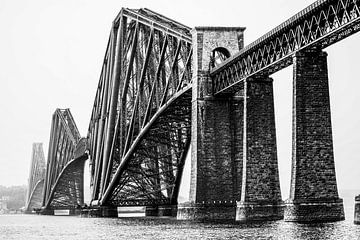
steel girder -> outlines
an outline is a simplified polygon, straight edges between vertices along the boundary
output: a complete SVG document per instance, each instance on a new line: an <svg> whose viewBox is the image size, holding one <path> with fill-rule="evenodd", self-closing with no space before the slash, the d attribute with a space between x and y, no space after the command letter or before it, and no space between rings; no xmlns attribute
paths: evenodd
<svg viewBox="0 0 360 240"><path fill-rule="evenodd" d="M26 211L31 211L35 208L40 208L42 205L43 190L46 167L45 164L45 159L43 149L43 143L33 143L32 150L32 156L28 184L26 202L25 207Z"/></svg>
<svg viewBox="0 0 360 240"><path fill-rule="evenodd" d="M84 202L84 165L88 157L85 153L79 157L75 158L68 162L59 175L51 191L48 199L45 204L45 208L50 209L72 208L76 208L79 206L83 206Z"/></svg>
<svg viewBox="0 0 360 240"><path fill-rule="evenodd" d="M86 145L85 144L86 140L81 138L78 130L69 109L56 109L55 113L53 114L52 121L48 154L43 201L42 205L46 208L50 207L54 199L58 198L58 194L66 195L68 191L78 192L79 187L77 183L79 182L82 190L83 186L83 180L77 180L83 177L83 168L80 167L81 163L77 164L76 170L71 163L78 159L83 155L86 157L85 150ZM64 182L68 182L68 189L58 187L59 183L63 185ZM82 193L77 195L82 199L83 199ZM72 184L72 181L76 181L76 184ZM68 203L72 205L73 201Z"/></svg>
<svg viewBox="0 0 360 240"><path fill-rule="evenodd" d="M177 182L181 176L183 162L190 143L190 118L191 102L189 96L191 84L191 59L192 53L190 28L152 11L147 9L127 9L123 8L113 23L101 73L88 132L92 191L92 200L100 200L101 205L142 205L150 202L154 204L168 203L173 202L178 190Z"/></svg>
<svg viewBox="0 0 360 240"><path fill-rule="evenodd" d="M257 75L269 75L286 67L292 64L292 56L298 51L309 49L323 49L359 31L360 29L360 0L318 0L280 25L246 47L237 54L226 60L223 64L212 69L210 74L213 82L213 95L219 95L230 94L236 92L241 88L240 83L250 76Z"/></svg>
<svg viewBox="0 0 360 240"><path fill-rule="evenodd" d="M38 181L34 187L34 188L31 193L25 207L25 211L27 212L31 212L34 210L40 209L42 207L43 195L44 183L44 179L42 179Z"/></svg>

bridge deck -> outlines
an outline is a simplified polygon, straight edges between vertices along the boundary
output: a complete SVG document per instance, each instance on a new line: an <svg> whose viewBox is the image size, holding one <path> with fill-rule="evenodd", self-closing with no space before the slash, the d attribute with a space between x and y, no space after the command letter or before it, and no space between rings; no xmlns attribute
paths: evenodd
<svg viewBox="0 0 360 240"><path fill-rule="evenodd" d="M221 65L211 70L210 74L213 80L213 91L215 95L220 94L230 94L239 90L239 83L245 79L254 75L269 75L292 64L292 57L295 52L307 49L314 48L323 49L359 31L360 29L360 0L319 0L309 6L266 34L244 48L239 53L228 59Z"/></svg>

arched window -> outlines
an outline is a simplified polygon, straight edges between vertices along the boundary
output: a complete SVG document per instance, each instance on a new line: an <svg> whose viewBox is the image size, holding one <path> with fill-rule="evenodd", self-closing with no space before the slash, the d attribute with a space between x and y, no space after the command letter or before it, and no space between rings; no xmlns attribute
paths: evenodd
<svg viewBox="0 0 360 240"><path fill-rule="evenodd" d="M222 47L218 47L213 50L210 59L210 68L213 68L219 65L223 62L228 58L230 57L230 53L227 49Z"/></svg>

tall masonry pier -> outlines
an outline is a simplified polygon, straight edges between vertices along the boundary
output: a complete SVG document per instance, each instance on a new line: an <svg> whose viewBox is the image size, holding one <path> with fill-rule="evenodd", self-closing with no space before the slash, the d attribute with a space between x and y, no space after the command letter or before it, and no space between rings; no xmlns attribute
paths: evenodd
<svg viewBox="0 0 360 240"><path fill-rule="evenodd" d="M278 174L275 133L272 80L266 76L248 79L235 94L214 97L212 90L213 86L209 73L210 68L216 64L221 57L229 57L240 50L243 46L243 28L205 27L197 27L192 31L193 45L192 113L191 168L190 201L178 205L178 219L209 220L235 220L241 221L256 220L273 220L282 218L282 205Z"/></svg>
<svg viewBox="0 0 360 240"><path fill-rule="evenodd" d="M356 224L360 224L360 195L359 195L355 197L355 203L354 218L354 223Z"/></svg>
<svg viewBox="0 0 360 240"><path fill-rule="evenodd" d="M327 63L327 54L321 50L311 49L301 52L297 52L293 58L293 125L292 136L293 140L292 159L292 171L290 197L286 205L285 220L302 222L313 221L335 221L344 219L343 201L339 198L336 181L333 148L329 93Z"/></svg>

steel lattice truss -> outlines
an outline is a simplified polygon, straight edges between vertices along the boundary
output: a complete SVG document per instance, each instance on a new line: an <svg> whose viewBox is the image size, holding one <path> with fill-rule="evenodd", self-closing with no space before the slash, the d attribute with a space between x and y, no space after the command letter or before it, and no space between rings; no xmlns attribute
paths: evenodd
<svg viewBox="0 0 360 240"><path fill-rule="evenodd" d="M57 180L52 191L51 191L48 203L46 206L54 209L68 208L71 207L75 208L84 204L84 167L85 161L89 158L84 154L79 157L73 159L64 167ZM87 140L83 139L83 143ZM82 150L85 151L85 148Z"/></svg>
<svg viewBox="0 0 360 240"><path fill-rule="evenodd" d="M91 164L92 200L99 200L102 205L141 205L147 203L159 204L173 202L177 195L178 187L186 152L189 147L190 138L191 82L191 58L192 54L190 28L147 9L122 9L113 23L102 69L91 118L88 134Z"/></svg>
<svg viewBox="0 0 360 240"><path fill-rule="evenodd" d="M242 81L248 77L255 75L269 75L292 64L292 57L295 52L311 48L322 49L347 37L359 31L360 29L360 0L319 0L280 25L242 50L223 64L211 70L211 75L213 82L213 93L216 95L233 93L239 90Z"/></svg>
<svg viewBox="0 0 360 240"><path fill-rule="evenodd" d="M69 109L57 109L53 115L51 129L47 165L43 203L43 207L47 208L63 206L74 206L74 204L83 203L83 180L84 162L87 157L85 153L86 144L86 140L80 138L80 134L77 128Z"/></svg>
<svg viewBox="0 0 360 240"><path fill-rule="evenodd" d="M42 204L43 194L44 181L46 168L45 163L45 159L43 149L43 143L33 143L32 150L32 156L28 184L26 203L25 207L26 211L31 211L35 209L41 208Z"/></svg>

